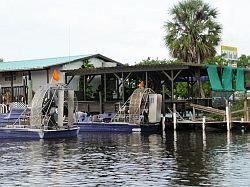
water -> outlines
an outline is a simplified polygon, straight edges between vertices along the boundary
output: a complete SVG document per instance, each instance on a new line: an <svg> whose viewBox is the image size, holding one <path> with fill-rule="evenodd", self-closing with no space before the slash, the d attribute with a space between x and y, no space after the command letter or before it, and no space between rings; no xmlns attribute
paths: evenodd
<svg viewBox="0 0 250 187"><path fill-rule="evenodd" d="M227 134L226 132L219 133L213 132L203 134L200 131L196 132L170 132L162 136L161 134L143 135L138 133L130 134L88 133L81 133L79 139L63 140L0 140L0 186L111 186L187 186L185 185L198 186L204 185L213 186L249 186L250 182L250 134L236 133Z"/></svg>

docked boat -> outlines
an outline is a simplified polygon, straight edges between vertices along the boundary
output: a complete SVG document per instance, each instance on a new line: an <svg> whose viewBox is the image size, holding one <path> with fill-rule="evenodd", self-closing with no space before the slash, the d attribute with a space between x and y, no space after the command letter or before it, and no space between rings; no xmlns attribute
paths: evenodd
<svg viewBox="0 0 250 187"><path fill-rule="evenodd" d="M75 123L75 116L74 112L77 104L75 101L75 95L73 90L69 89L66 85L62 84L47 84L36 91L32 101L32 105L30 108L22 103L16 103L10 106L10 112L0 115L0 138L35 138L39 139L56 138L66 138L77 137L79 130Z"/></svg>
<svg viewBox="0 0 250 187"><path fill-rule="evenodd" d="M127 133L134 132L148 132L150 133L160 131L161 111L162 98L161 94L156 94L152 89L148 88L137 88L123 106L119 107L118 113L107 115L97 115L91 116L86 113L78 114L78 120L77 124L80 128L80 131L85 132L129 132Z"/></svg>

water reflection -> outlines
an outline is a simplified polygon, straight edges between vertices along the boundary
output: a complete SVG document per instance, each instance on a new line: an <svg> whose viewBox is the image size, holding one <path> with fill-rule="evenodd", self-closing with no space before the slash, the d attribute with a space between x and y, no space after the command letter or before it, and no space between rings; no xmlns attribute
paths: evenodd
<svg viewBox="0 0 250 187"><path fill-rule="evenodd" d="M82 133L78 139L63 140L42 140L38 141L18 140L2 140L0 143L0 185L13 186L13 185L48 186L95 186L99 185L112 186L172 186L187 185L198 186L202 185L219 186L245 186L250 183L250 156L249 152L250 146L249 142L250 134L246 133L207 132L203 131L191 132L182 132L176 131L163 134L153 134L143 135L139 133L129 134L93 133Z"/></svg>

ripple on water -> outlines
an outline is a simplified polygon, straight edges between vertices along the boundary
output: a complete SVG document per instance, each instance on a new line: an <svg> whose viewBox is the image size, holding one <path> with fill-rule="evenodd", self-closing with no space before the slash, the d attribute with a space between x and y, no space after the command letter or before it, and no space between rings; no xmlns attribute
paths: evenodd
<svg viewBox="0 0 250 187"><path fill-rule="evenodd" d="M203 185L224 186L247 186L250 182L250 157L249 146L250 138L249 134L232 134L229 139L224 133L208 133L206 136L205 146L200 132L177 132L177 141L174 141L173 133L167 133L165 138L158 134L154 135L128 134L92 133L82 133L78 139L66 140L35 141L23 140L5 140L0 142L0 185L13 186L52 186L116 186L175 186L184 185L199 186Z"/></svg>

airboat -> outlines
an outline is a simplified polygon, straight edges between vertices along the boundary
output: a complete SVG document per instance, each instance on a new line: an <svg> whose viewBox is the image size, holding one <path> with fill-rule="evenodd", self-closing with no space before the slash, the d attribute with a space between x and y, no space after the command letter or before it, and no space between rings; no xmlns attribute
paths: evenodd
<svg viewBox="0 0 250 187"><path fill-rule="evenodd" d="M162 94L156 94L151 88L141 88L137 88L132 94L126 102L119 108L118 112L114 114L115 115L110 114L111 117L110 122L106 122L103 115L89 116L85 113L86 114L82 114L81 113L82 117L78 115L78 120L77 124L80 128L80 131L85 132L156 132L160 130L161 112L162 98Z"/></svg>
<svg viewBox="0 0 250 187"><path fill-rule="evenodd" d="M15 103L12 105L10 105L10 111L6 113L0 115L0 138L38 138L42 139L57 138L64 138L77 137L80 128L75 125L76 116L75 118L75 112L77 109L77 102L75 102L76 98L73 90L69 89L66 85L62 84L48 84L39 88L36 92L33 98L31 107L19 103Z"/></svg>

